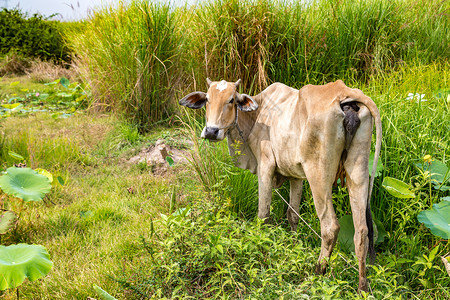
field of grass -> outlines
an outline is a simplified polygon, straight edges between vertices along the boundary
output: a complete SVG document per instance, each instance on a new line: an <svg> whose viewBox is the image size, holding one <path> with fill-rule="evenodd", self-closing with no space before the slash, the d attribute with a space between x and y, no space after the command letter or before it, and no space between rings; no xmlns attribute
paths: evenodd
<svg viewBox="0 0 450 300"><path fill-rule="evenodd" d="M6 153L11 150L24 156L28 166L34 168L44 168L56 176L61 176L65 182L64 186L55 186L42 203L26 204L17 228L10 234L1 237L2 244L22 243L41 244L47 248L54 264L51 274L38 282L26 283L20 287L21 299L85 299L89 296L96 296L91 284L97 284L112 292L120 299L128 298L112 279L143 253L139 236L147 236L151 220L159 217L159 213L168 211L173 187L178 187L180 198L187 199L190 192L183 189L183 179L179 177L185 170L175 167L162 177L127 162L127 158L136 154L141 147L149 143L144 139L137 144L129 125L121 125L117 119L108 115L90 115L81 113L69 118L55 119L48 113L9 117L1 122L2 135L0 156L3 169L10 166L16 161ZM155 133L156 137L149 136L147 140L151 141L160 136L170 136L170 129ZM25 85L34 87L42 91L46 86L22 80ZM0 293L0 299L14 298L15 293ZM14 205L12 200L1 203L4 209ZM185 182L192 181L185 175ZM11 81L2 79L2 84ZM186 200L180 200L179 206ZM16 91L20 93L20 85Z"/></svg>
<svg viewBox="0 0 450 300"><path fill-rule="evenodd" d="M0 77L0 104L24 105L15 111L4 106L0 110L0 168L4 170L19 162L10 151L23 156L27 167L47 169L54 177L60 176L65 183L54 185L43 201L22 204L2 193L0 209L22 209L17 228L0 237L1 246L19 243L42 244L48 251L54 266L48 275L34 282L27 281L16 290L0 291L0 299L72 299L99 298L92 286L96 284L118 299L418 299L450 299L450 279L440 259L450 253L450 241L433 235L416 216L450 194L450 190L435 190L429 177L416 166L429 158L450 166L450 82L448 1L424 2L374 0L368 1L315 2L311 6L268 1L206 1L199 6L178 8L136 0L95 11L85 23L67 28L68 46L76 51L76 68L83 79L79 84L60 78L37 80L38 77ZM369 294L357 295L357 261L354 254L338 243L325 276L313 275L321 242L305 224L299 224L298 233L291 233L285 217L286 207L278 193L273 193L271 225L263 225L257 218L257 177L234 167L225 142L211 144L199 138L204 122L203 110L193 113L174 105L181 96L194 90L205 90L205 76L230 80L243 79L242 92L253 95L272 82L279 81L298 88L307 83L320 83L341 78L350 86L362 89L379 107L383 124L382 171L376 179L371 204L374 217L386 229L386 237L376 245L377 257L375 265L368 267ZM145 162L129 163L130 159L159 141L184 150L189 162L172 165L168 159L163 173ZM406 199L395 198L381 186L387 176L402 180L413 188L416 196ZM299 213L315 231L320 229L309 187L305 185ZM350 208L345 187L333 190L334 204L338 217L349 214ZM290 191L286 183L278 191L286 199Z"/></svg>
<svg viewBox="0 0 450 300"><path fill-rule="evenodd" d="M162 298L190 297L199 298L220 297L239 298L264 294L273 299L281 297L294 298L305 296L356 297L357 273L351 266L356 266L356 257L344 250L337 250L332 259L331 271L323 277L313 275L313 266L320 242L306 226L300 226L298 234L290 234L284 215L286 207L274 193L273 214L274 224L267 227L254 221L257 206L256 177L233 167L224 143L211 145L198 139L200 125L193 119L185 125L179 124L173 128L160 128L144 136L112 115L80 113L68 118L56 119L44 112L6 118L1 122L2 138L1 160L3 169L15 162L7 153L11 150L24 156L28 166L44 168L65 179L65 186L55 186L43 203L27 204L17 228L10 234L2 237L2 244L25 242L43 244L48 250L55 265L49 275L36 282L27 282L19 288L21 297L49 299L80 299L96 295L91 284L97 284L119 299ZM411 66L370 80L368 84L353 83L374 98L380 108L384 127L383 176L390 176L407 181L417 181L418 171L411 165L427 154L448 164L449 138L449 99L437 93L448 90L450 67L446 64L434 64L427 66ZM447 288L450 281L438 257L450 251L449 242L435 238L416 218L418 212L428 207L446 192L422 193L413 199L399 201L386 193L377 178L372 203L373 215L385 225L388 235L384 242L377 246L377 262L368 273L375 299L406 298L450 298ZM193 138L194 144L191 164L174 166L163 176L153 175L148 168L126 162L140 150L161 138L175 145L179 134ZM319 229L310 193L306 187L300 213L315 230ZM14 88L10 86L11 79L1 80L5 91L21 93L25 85L41 91L49 87L25 80ZM348 202L336 191L335 206L339 215L349 212ZM198 212L185 216L169 216L176 208L187 208ZM406 99L408 92L425 94L427 102ZM15 292L9 291L0 296L6 299L14 299ZM437 246L436 253L432 258L429 252ZM287 186L279 190L287 197ZM337 254L344 256L350 263L343 261ZM170 217L161 219L160 212ZM11 204L3 203L4 208Z"/></svg>

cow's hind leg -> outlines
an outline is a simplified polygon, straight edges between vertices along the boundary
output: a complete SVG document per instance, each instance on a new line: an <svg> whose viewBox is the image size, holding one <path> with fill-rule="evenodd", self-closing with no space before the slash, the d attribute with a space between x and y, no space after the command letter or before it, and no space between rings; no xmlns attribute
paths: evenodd
<svg viewBox="0 0 450 300"><path fill-rule="evenodd" d="M372 222L370 209L368 206L368 201L369 173L368 166L372 129L372 120L365 107L362 107L360 111L361 125L354 138L344 165L346 172L346 181L349 194L350 202L355 230L354 238L355 252L359 262L359 289L367 292L368 286L366 276L366 258L368 251L369 244L369 228L372 229ZM373 246L373 230L370 234Z"/></svg>
<svg viewBox="0 0 450 300"><path fill-rule="evenodd" d="M340 227L333 207L332 198L332 184L334 180L333 176L336 173L338 161L331 168L335 172L331 176L332 172L317 172L317 165L311 165L305 168L305 171L308 170L307 177L313 196L316 211L319 218L321 231L321 250L316 268L316 274L324 274L326 271L327 264L336 243ZM322 168L322 170L329 170L326 168Z"/></svg>
<svg viewBox="0 0 450 300"><path fill-rule="evenodd" d="M290 201L289 206L287 210L287 218L290 225L292 231L297 231L297 228L299 220L299 207L301 199L303 187L303 180L297 179L291 179L290 182Z"/></svg>

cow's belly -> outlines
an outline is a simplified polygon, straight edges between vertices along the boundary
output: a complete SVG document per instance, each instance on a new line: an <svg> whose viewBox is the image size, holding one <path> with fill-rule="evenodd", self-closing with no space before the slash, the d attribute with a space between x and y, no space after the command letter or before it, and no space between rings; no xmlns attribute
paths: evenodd
<svg viewBox="0 0 450 300"><path fill-rule="evenodd" d="M286 134L282 136L278 136L276 139L276 144L282 145L273 149L276 162L276 172L284 176L292 178L306 179L305 173L303 169L302 164L300 149L300 135L294 133L290 134Z"/></svg>

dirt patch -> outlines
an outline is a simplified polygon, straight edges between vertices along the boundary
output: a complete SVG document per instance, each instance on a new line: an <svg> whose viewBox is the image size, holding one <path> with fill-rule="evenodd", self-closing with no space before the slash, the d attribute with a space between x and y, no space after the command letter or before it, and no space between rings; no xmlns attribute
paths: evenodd
<svg viewBox="0 0 450 300"><path fill-rule="evenodd" d="M155 145L150 145L152 146L142 148L138 154L132 157L128 161L128 163L133 164L140 164L144 163L151 168L153 174L158 175L164 175L171 166L172 165L182 164L188 162L186 158L189 152L187 149L178 149L170 146L166 144L164 140L160 139L156 141Z"/></svg>

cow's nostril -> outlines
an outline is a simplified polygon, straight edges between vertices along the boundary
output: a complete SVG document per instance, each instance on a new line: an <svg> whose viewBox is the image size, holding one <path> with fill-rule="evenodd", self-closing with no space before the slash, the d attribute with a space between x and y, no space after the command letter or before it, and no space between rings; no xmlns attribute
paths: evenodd
<svg viewBox="0 0 450 300"><path fill-rule="evenodd" d="M219 128L211 127L207 127L205 133L205 138L213 140L216 140L219 132Z"/></svg>

